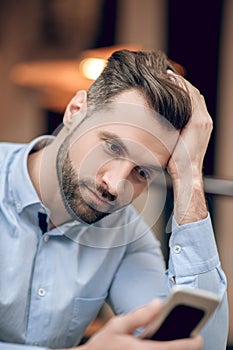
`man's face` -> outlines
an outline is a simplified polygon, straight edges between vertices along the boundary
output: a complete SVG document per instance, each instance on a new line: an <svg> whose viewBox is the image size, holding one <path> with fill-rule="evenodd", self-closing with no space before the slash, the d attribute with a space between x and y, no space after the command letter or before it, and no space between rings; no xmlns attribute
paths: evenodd
<svg viewBox="0 0 233 350"><path fill-rule="evenodd" d="M70 139L65 141L58 154L57 168L60 188L64 204L67 210L74 219L78 219L90 224L99 220L111 213L131 203L165 168L178 137L176 131L167 129L155 115L152 111L145 107L145 100L135 91L134 94L127 93L116 100L111 107L94 113L91 117L86 119L75 131Z"/></svg>

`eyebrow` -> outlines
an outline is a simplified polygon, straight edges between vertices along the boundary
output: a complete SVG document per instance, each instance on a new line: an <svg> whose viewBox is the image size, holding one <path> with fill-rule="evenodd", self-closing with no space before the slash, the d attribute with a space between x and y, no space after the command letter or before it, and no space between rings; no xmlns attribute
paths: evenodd
<svg viewBox="0 0 233 350"><path fill-rule="evenodd" d="M108 139L115 140L122 149L124 152L125 153L129 155L129 151L128 151L127 147L119 136L119 135L116 134L108 131L101 131L98 133L100 138L104 138Z"/></svg>
<svg viewBox="0 0 233 350"><path fill-rule="evenodd" d="M100 131L98 134L99 137L108 139L115 140L121 148L125 154L129 156L129 152L127 147L120 137L120 136L114 133L107 131ZM151 164L146 165L138 164L139 167L150 169L153 171L159 172L163 172L165 170L162 166Z"/></svg>

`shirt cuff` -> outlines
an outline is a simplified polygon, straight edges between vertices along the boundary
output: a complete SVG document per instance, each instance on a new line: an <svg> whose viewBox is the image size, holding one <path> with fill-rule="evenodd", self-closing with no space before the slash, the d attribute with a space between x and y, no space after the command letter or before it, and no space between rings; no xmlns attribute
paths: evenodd
<svg viewBox="0 0 233 350"><path fill-rule="evenodd" d="M179 226L173 216L172 229L172 234L169 243L170 251L169 274L171 276L183 277L192 276L210 271L217 267L220 263L210 216L208 212L208 216L203 220L196 222L186 224Z"/></svg>

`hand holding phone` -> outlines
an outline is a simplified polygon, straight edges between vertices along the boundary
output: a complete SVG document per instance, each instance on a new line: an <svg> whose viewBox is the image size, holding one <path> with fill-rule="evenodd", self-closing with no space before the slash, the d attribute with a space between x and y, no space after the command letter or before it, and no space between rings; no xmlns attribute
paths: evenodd
<svg viewBox="0 0 233 350"><path fill-rule="evenodd" d="M141 335L140 338L162 341L166 341L185 338L198 334L203 326L204 326L219 304L219 300L218 296L211 292L196 288L194 289L181 286L176 286L164 304L162 309L157 318L152 323L147 326Z"/></svg>

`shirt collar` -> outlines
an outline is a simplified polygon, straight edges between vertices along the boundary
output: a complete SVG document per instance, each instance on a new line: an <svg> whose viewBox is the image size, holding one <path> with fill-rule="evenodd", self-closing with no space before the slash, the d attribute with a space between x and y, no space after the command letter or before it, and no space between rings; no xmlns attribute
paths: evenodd
<svg viewBox="0 0 233 350"><path fill-rule="evenodd" d="M47 143L52 141L55 138L52 136L42 136L35 139L24 147L22 147L16 155L12 168L10 178L10 183L17 212L21 212L24 208L32 204L36 204L37 203L43 205L40 201L39 197L31 181L28 171L27 160L30 153L34 150L38 150L44 147Z"/></svg>
<svg viewBox="0 0 233 350"><path fill-rule="evenodd" d="M23 209L31 205L38 205L38 209L50 216L50 210L43 205L33 185L29 175L27 163L28 157L31 152L41 149L54 140L54 136L45 135L47 136L41 136L35 139L25 146L23 146L16 155L14 163L13 162L10 178L10 183L13 196L14 203L17 211L19 213L23 211ZM65 230L74 226L88 226L88 224L80 222L77 219L72 221L68 222L61 225ZM62 235L64 231L60 230L60 234ZM56 230L54 230L54 234L58 235L57 234Z"/></svg>

